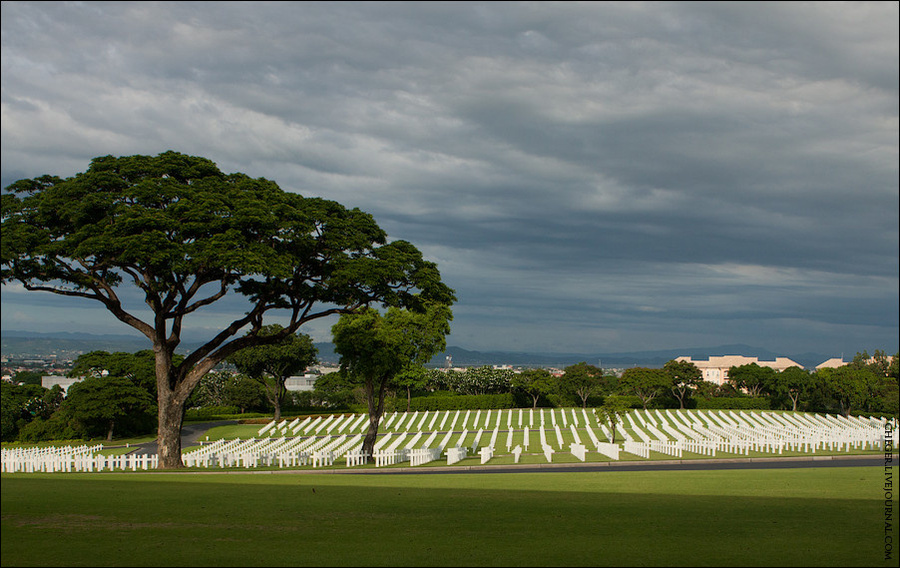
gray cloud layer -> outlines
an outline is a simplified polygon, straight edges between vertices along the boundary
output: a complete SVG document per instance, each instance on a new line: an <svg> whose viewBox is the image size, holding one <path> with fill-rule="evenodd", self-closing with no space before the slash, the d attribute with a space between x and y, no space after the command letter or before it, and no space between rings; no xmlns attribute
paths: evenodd
<svg viewBox="0 0 900 568"><path fill-rule="evenodd" d="M372 213L393 237L410 240L435 261L460 297L450 343L470 348L588 351L632 350L744 342L780 351L898 349L898 3L341 3L223 2L50 3L4 2L2 6L2 184L46 173L73 175L97 155L156 154L169 148L214 159L222 169L271 178L287 190L334 199ZM8 287L4 292L4 327L19 327L6 308L36 302Z"/></svg>

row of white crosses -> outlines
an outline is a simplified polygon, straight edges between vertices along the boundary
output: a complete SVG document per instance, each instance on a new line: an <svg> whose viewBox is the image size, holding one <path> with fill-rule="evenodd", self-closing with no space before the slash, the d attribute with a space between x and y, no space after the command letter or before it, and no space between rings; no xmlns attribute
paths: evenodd
<svg viewBox="0 0 900 568"><path fill-rule="evenodd" d="M796 413L752 412L726 410L704 411L636 411L626 416L629 428L640 442L626 434L625 451L647 459L650 451L681 457L683 451L715 456L717 451L747 455L751 452L783 454L785 450L803 452L814 452L820 449L829 451L876 450L883 448L886 420L882 419Z"/></svg>
<svg viewBox="0 0 900 568"><path fill-rule="evenodd" d="M101 453L102 445L82 445L78 446L28 448L4 448L0 454L0 470L5 473L22 472L26 473L47 472L89 472L109 470L141 470L156 469L158 465L158 455L118 454L106 455Z"/></svg>
<svg viewBox="0 0 900 568"><path fill-rule="evenodd" d="M867 449L883 448L884 420L793 413L716 411L632 411L614 425L620 445L611 443L612 431L586 409L506 409L502 410L397 412L386 416L372 456L362 453L363 437L368 427L367 415L328 415L268 423L259 429L258 438L214 441L182 455L184 464L190 467L328 467L343 457L347 467L364 465L371 456L378 468L407 462L416 467L446 457L448 466L476 454L484 464L495 457L501 427L506 425L505 447L518 463L522 453L530 448L532 430L537 427L541 453L549 463L555 452L568 449L575 458L586 462L589 445L596 452L617 461L621 450L647 459L654 452L680 457L684 451L713 456L717 451L749 455L749 451L766 452ZM157 462L136 456L96 456L97 449L88 452L92 458L41 458L43 453L36 450L27 456L3 451L3 471L72 471L76 468L119 469L155 467ZM564 429L572 442L565 447ZM555 434L555 447L550 441L548 433ZM467 445L471 430L478 431ZM585 433L591 442L581 440ZM480 444L489 433L489 441Z"/></svg>

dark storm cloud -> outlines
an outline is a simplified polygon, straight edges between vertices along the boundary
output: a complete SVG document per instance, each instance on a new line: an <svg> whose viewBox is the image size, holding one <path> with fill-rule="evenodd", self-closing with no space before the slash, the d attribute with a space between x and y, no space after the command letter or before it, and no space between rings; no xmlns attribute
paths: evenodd
<svg viewBox="0 0 900 568"><path fill-rule="evenodd" d="M898 20L897 3L351 3L279 2L5 3L3 9L2 182L48 173L71 176L97 155L155 154L170 148L214 159L222 169L271 178L287 190L329 198L371 212L394 238L409 239L435 261L460 297L450 342L471 348L545 348L595 351L743 342L778 350L896 349L898 340ZM6 310L23 301L14 288L4 290L4 326L14 327Z"/></svg>

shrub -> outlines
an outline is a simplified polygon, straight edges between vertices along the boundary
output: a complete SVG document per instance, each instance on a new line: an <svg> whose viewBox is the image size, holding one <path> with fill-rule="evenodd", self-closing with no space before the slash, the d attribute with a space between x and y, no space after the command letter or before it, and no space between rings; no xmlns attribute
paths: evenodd
<svg viewBox="0 0 900 568"><path fill-rule="evenodd" d="M433 397L415 397L410 400L410 411L431 411L492 409L515 408L515 402L512 394L505 394L443 396Z"/></svg>
<svg viewBox="0 0 900 568"><path fill-rule="evenodd" d="M768 399L760 397L720 397L702 398L696 398L696 409L713 409L770 410L770 404Z"/></svg>

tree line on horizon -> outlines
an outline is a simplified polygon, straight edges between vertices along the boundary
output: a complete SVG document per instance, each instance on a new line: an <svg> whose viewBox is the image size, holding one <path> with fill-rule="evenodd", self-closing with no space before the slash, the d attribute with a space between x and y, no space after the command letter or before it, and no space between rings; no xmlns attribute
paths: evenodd
<svg viewBox="0 0 900 568"><path fill-rule="evenodd" d="M898 357L876 350L872 357L864 350L845 366L811 372L795 366L779 372L753 363L729 368L728 380L720 386L702 379L700 370L691 362L671 360L660 368L635 367L616 373L583 362L568 366L558 376L542 368L514 370L489 366L471 367L461 371L427 368L422 365L407 365L386 386L385 411L409 411L427 401L432 409L466 408L466 404L493 405L497 407L594 407L602 415L621 414L633 408L746 408L898 416ZM155 434L154 358L152 351L146 350L134 353L92 352L78 357L69 375L84 378L70 387L66 396L58 385L49 390L36 384L2 383L2 440L27 442L76 439L106 439ZM305 337L276 348L250 350L234 360L241 363L230 370L216 370L203 378L188 404L194 416L277 416L346 411L367 412L364 381L342 370L319 377L313 390L293 392L284 389L284 379L315 363L315 349Z"/></svg>

